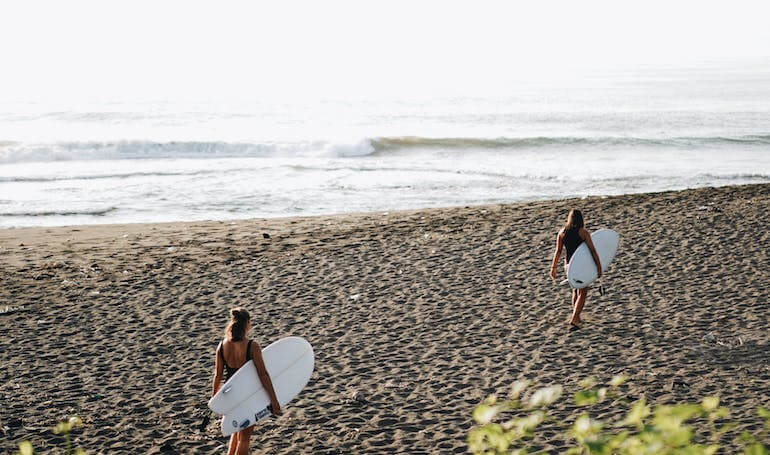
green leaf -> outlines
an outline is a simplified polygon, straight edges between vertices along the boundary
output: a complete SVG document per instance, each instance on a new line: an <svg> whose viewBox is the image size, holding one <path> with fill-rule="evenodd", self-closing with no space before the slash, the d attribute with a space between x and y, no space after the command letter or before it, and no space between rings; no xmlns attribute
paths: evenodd
<svg viewBox="0 0 770 455"><path fill-rule="evenodd" d="M664 434L664 439L667 443L669 445L673 447L681 447L689 445L692 437L692 430L688 427L678 427L680 428L673 429L669 431Z"/></svg>
<svg viewBox="0 0 770 455"><path fill-rule="evenodd" d="M587 413L584 413L576 419L571 429L572 436L577 440L582 443L600 433L603 426L601 422L591 419Z"/></svg>
<svg viewBox="0 0 770 455"><path fill-rule="evenodd" d="M599 401L603 401L606 397L607 393L607 388L605 387L601 387L603 388L599 388L597 392L597 397Z"/></svg>
<svg viewBox="0 0 770 455"><path fill-rule="evenodd" d="M485 404L481 404L476 406L472 414L474 420L479 424L484 425L490 423L498 413L498 409L496 406L492 406Z"/></svg>
<svg viewBox="0 0 770 455"><path fill-rule="evenodd" d="M552 386L543 388L536 391L530 398L529 405L534 408L547 406L560 398L563 389L561 385Z"/></svg>
<svg viewBox="0 0 770 455"><path fill-rule="evenodd" d="M68 422L59 422L53 429L52 431L56 434L66 434L70 432L71 427Z"/></svg>
<svg viewBox="0 0 770 455"><path fill-rule="evenodd" d="M621 385L627 381L628 377L624 375L621 374L619 375L614 376L610 382L610 386L613 387L617 387Z"/></svg>
<svg viewBox="0 0 770 455"><path fill-rule="evenodd" d="M514 383L511 391L509 395L511 399L518 399L521 393L530 385L530 381L526 380L522 380Z"/></svg>
<svg viewBox="0 0 770 455"><path fill-rule="evenodd" d="M574 423L573 428L574 433L576 436L583 437L589 434L591 426L591 422L590 418L587 414L583 414L578 417Z"/></svg>
<svg viewBox="0 0 770 455"><path fill-rule="evenodd" d="M703 454L706 455L713 455L718 452L718 451L720 447L719 445L710 445L704 449Z"/></svg>
<svg viewBox="0 0 770 455"><path fill-rule="evenodd" d="M713 411L710 415L712 419L718 419L725 418L729 416L729 409L725 407L719 407L717 410Z"/></svg>
<svg viewBox="0 0 770 455"><path fill-rule="evenodd" d="M750 433L749 432L744 430L737 439L740 443L741 442L745 444L751 444L756 442L756 440L754 436Z"/></svg>
<svg viewBox="0 0 770 455"><path fill-rule="evenodd" d="M640 398L633 406L626 417L621 423L623 425L635 425L637 426L642 424L644 419L650 415L650 407L646 405L646 402L644 398Z"/></svg>
<svg viewBox="0 0 770 455"><path fill-rule="evenodd" d="M79 417L75 416L68 418L68 422L71 428L79 427L83 425L82 421Z"/></svg>
<svg viewBox="0 0 770 455"><path fill-rule="evenodd" d="M744 454L747 455L766 455L770 454L770 453L767 448L760 444L753 444L745 449Z"/></svg>
<svg viewBox="0 0 770 455"><path fill-rule="evenodd" d="M711 411L715 410L718 406L720 401L718 396L709 396L702 399L702 405L705 410L710 412Z"/></svg>
<svg viewBox="0 0 770 455"><path fill-rule="evenodd" d="M683 421L685 421L701 413L701 407L697 405L691 404L681 404L670 407L671 414L670 415L674 417L679 418Z"/></svg>
<svg viewBox="0 0 770 455"><path fill-rule="evenodd" d="M767 420L770 419L770 410L768 410L762 407L759 407L757 410L757 414L762 418Z"/></svg>
<svg viewBox="0 0 770 455"><path fill-rule="evenodd" d="M664 430L674 431L679 429L685 421L697 415L703 414L701 406L692 404L678 404L680 405L668 406L663 405L655 407L655 414L652 422L658 427Z"/></svg>
<svg viewBox="0 0 770 455"><path fill-rule="evenodd" d="M524 436L531 435L533 431L545 418L545 414L542 412L535 412L524 418L515 419L514 423L516 430L517 434Z"/></svg>
<svg viewBox="0 0 770 455"><path fill-rule="evenodd" d="M24 441L19 444L19 451L20 455L33 455L34 452L32 444L28 441Z"/></svg>
<svg viewBox="0 0 770 455"><path fill-rule="evenodd" d="M576 405L581 406L586 406L594 404L599 401L599 398L596 390L590 389L592 390L583 390L576 393L574 397L574 401Z"/></svg>
<svg viewBox="0 0 770 455"><path fill-rule="evenodd" d="M607 445L605 442L601 441L586 441L585 443L591 453L595 453L599 454L604 452Z"/></svg>
<svg viewBox="0 0 770 455"><path fill-rule="evenodd" d="M494 424L484 425L484 426L472 429L469 433L467 438L468 448L470 452L477 453L495 453L504 452L507 448L509 444L509 440L506 434L500 425Z"/></svg>

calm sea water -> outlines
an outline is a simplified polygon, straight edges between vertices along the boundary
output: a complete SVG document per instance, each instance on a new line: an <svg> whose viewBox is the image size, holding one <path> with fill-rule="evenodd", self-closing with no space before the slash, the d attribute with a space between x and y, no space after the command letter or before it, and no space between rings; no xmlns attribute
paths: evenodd
<svg viewBox="0 0 770 455"><path fill-rule="evenodd" d="M688 68L659 68L591 74L568 82L519 82L495 95L452 97L334 99L291 101L274 100L113 102L62 104L35 102L0 105L0 227L252 218L403 209L620 194L721 185L770 182L770 60L741 64L701 65Z"/></svg>

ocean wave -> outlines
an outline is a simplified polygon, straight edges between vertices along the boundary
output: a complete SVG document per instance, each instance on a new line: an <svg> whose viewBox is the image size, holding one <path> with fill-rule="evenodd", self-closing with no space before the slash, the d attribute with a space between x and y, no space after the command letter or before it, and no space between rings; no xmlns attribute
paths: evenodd
<svg viewBox="0 0 770 455"><path fill-rule="evenodd" d="M185 176L195 176L222 173L225 171L205 170L200 170L191 172L133 172L109 174L76 175L58 176L50 176L28 177L20 176L0 177L0 183L10 183L14 182L25 183L39 183L59 181L99 180L104 179L127 179L139 177L162 177Z"/></svg>
<svg viewBox="0 0 770 455"><path fill-rule="evenodd" d="M8 212L0 212L0 217L39 217L62 216L76 216L80 215L93 216L105 216L117 210L117 207L109 207L105 208L77 210L76 209L70 210L50 210L30 211Z"/></svg>
<svg viewBox="0 0 770 455"><path fill-rule="evenodd" d="M28 144L11 141L0 141L0 163L130 159L219 158L317 157L344 158L423 150L469 151L483 149L518 150L571 147L663 148L704 148L734 145L749 146L770 146L770 134L753 135L733 136L651 138L637 137L593 137L571 136L499 138L465 137L448 137L444 138L409 136L376 137L344 142L315 141L295 142L271 142L257 143L176 141L164 142L140 141L90 142L69 142L50 144Z"/></svg>
<svg viewBox="0 0 770 455"><path fill-rule="evenodd" d="M336 142L312 141L292 143L267 142L263 143L199 142L172 141L168 142L136 141L94 142L65 142L50 144L25 144L17 142L0 143L0 163L100 160L169 159L243 158L294 157L314 156L321 157L340 157L361 156L373 153L374 149L367 138L354 142Z"/></svg>
<svg viewBox="0 0 770 455"><path fill-rule="evenodd" d="M478 148L485 149L508 148L517 149L583 145L594 146L667 146L677 147L688 146L700 146L734 144L763 145L770 145L770 135L760 135L696 137L647 138L641 137L588 137L580 136L524 137L510 138L504 137L492 138L457 137L437 138L415 137L411 136L395 137L380 137L371 140L376 151L384 151L402 149L427 148L461 149Z"/></svg>
<svg viewBox="0 0 770 455"><path fill-rule="evenodd" d="M735 173L721 174L705 173L703 174L698 174L696 177L715 180L736 181L750 180L753 181L765 181L770 180L770 174L752 173Z"/></svg>

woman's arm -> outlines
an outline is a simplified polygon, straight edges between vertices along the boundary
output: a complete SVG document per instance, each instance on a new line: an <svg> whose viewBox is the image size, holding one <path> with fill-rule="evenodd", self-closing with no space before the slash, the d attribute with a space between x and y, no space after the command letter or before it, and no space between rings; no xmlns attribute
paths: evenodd
<svg viewBox="0 0 770 455"><path fill-rule="evenodd" d="M561 231L557 234L556 245L556 249L554 253L551 267L550 274L551 278L555 280L556 278L556 271L559 259L563 246L563 240Z"/></svg>
<svg viewBox="0 0 770 455"><path fill-rule="evenodd" d="M280 406L269 374L266 369L259 344L255 341L252 350L252 356L257 372L259 378L263 386L268 393L271 403L272 411L274 415L279 415L281 412Z"/></svg>
<svg viewBox="0 0 770 455"><path fill-rule="evenodd" d="M212 398L216 394L221 384L221 380L223 375L223 365L219 354L219 350L221 347L221 343L216 351L215 358L215 370L214 374L213 383Z"/></svg>
<svg viewBox="0 0 770 455"><path fill-rule="evenodd" d="M582 228L580 232L581 236L588 246L597 268L598 274L598 278L601 278L602 274L602 267L599 256L596 251L590 235L586 229Z"/></svg>

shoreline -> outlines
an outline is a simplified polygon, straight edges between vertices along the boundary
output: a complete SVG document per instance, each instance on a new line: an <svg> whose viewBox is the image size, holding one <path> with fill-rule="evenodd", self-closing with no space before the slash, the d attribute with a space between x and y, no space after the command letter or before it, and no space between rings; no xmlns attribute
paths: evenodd
<svg viewBox="0 0 770 455"><path fill-rule="evenodd" d="M628 391L654 402L692 401L717 392L743 429L756 424L755 408L770 401L769 251L770 183L646 193L475 206L268 219L11 228L0 230L0 306L23 307L23 311L1 312L0 428L8 426L0 451L13 451L21 439L30 439L38 450L51 450L57 439L45 431L65 415L79 415L85 424L76 443L91 452L220 452L223 444L215 419L200 433L196 428L209 394L213 354L232 306L246 306L252 313L255 338L263 345L288 334L307 337L316 352L316 369L307 388L285 410L284 416L259 425L252 439L253 450L271 453L464 453L473 406L489 393L504 395L515 380L528 378L541 385L564 384L568 397L580 379L593 375L605 381L618 372L630 376ZM569 310L568 289L551 283L547 275L556 234L570 207L582 208L589 231L609 226L622 234L618 255L607 273L608 296L589 295L583 329L570 333L564 321ZM542 450L558 451L566 443L556 434L537 441ZM555 412L562 418L579 412L562 399Z"/></svg>
<svg viewBox="0 0 770 455"><path fill-rule="evenodd" d="M29 229L48 229L98 227L113 227L140 225L147 226L159 226L181 224L208 223L220 223L262 221L286 221L322 218L355 217L385 213L394 214L441 210L464 209L506 206L547 202L576 201L611 198L640 195L694 191L703 189L733 187L770 185L770 182L748 183L702 186L646 192L636 192L617 194L602 194L552 198L531 197L520 200L501 202L494 202L422 207L401 209L389 209L349 212L342 212L301 215L279 215L267 217L230 218L222 219L209 219L166 221L146 221L51 225L15 226L0 226L0 232Z"/></svg>

